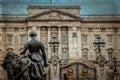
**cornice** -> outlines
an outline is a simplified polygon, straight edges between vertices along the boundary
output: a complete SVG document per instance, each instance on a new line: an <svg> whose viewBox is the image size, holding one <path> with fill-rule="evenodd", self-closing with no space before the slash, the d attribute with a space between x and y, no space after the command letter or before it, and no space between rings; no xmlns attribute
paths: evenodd
<svg viewBox="0 0 120 80"><path fill-rule="evenodd" d="M12 17L6 17L4 18L3 16L1 19L0 17L0 22L13 22L17 23L15 22L25 23L26 21L26 19L24 18L20 18L14 17L10 18Z"/></svg>
<svg viewBox="0 0 120 80"><path fill-rule="evenodd" d="M13 16L15 15L9 15L5 16L4 14L4 16L0 16L0 22L13 22L17 23L15 22L25 23L26 22L27 24L27 21L75 21L79 21L83 23L120 23L120 16L119 15L115 16L96 16L98 17L94 16L84 17L83 16L78 18L78 17L72 15L72 16L76 18L77 19L71 20L60 20L52 19L48 20L48 19L43 20L45 19L41 20L35 20L31 18L33 18L39 16L43 15L43 12L42 14L38 14L31 17L30 18L32 19L30 19L28 20L29 16L28 18L26 17L20 16L22 17L18 16L20 17L17 17L18 15ZM61 12L64 14L69 15L67 14L69 13L65 13ZM71 15L70 13L69 16L71 16ZM45 13L46 15L46 12Z"/></svg>
<svg viewBox="0 0 120 80"><path fill-rule="evenodd" d="M83 18L82 23L120 23L120 19L115 19L117 20L113 19L105 19L107 20L103 19L84 19Z"/></svg>
<svg viewBox="0 0 120 80"><path fill-rule="evenodd" d="M27 10L28 9L80 9L80 6L28 6Z"/></svg>

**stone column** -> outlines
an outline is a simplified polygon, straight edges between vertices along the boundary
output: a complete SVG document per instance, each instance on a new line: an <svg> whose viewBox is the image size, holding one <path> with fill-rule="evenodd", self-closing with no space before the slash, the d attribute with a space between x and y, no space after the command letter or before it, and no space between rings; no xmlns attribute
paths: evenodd
<svg viewBox="0 0 120 80"><path fill-rule="evenodd" d="M39 27L38 26L36 31L37 33L37 39L40 41L41 34L40 29L42 28Z"/></svg>
<svg viewBox="0 0 120 80"><path fill-rule="evenodd" d="M82 55L81 46L82 45L81 42L81 30L79 26L77 29L78 31L77 32L77 36L78 40L77 38L78 42L78 46L77 44L78 52L79 59L82 59Z"/></svg>
<svg viewBox="0 0 120 80"><path fill-rule="evenodd" d="M72 43L72 27L69 26L68 29L68 42L69 54L69 59L71 59L70 54L71 56L72 48L73 48Z"/></svg>
<svg viewBox="0 0 120 80"><path fill-rule="evenodd" d="M48 47L48 59L52 58L51 57L51 47L49 45L50 39L51 41L50 31L50 27L48 27L48 42L47 40L48 44L47 43Z"/></svg>
<svg viewBox="0 0 120 80"><path fill-rule="evenodd" d="M61 50L61 27L58 27L58 41L60 42L58 50L58 56L60 60L61 58L62 53Z"/></svg>

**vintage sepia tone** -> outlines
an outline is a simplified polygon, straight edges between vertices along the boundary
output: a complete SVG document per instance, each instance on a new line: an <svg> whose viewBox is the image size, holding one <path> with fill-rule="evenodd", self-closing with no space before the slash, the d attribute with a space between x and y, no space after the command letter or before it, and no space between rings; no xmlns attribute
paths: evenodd
<svg viewBox="0 0 120 80"><path fill-rule="evenodd" d="M55 51L58 57L61 61L60 65L61 67L69 64L75 62L80 62L85 64L93 68L97 67L97 71L96 76L97 76L97 80L110 80L111 76L108 74L111 74L113 70L112 63L112 58L116 57L119 61L120 59L120 15L113 15L115 16L109 15L93 15L89 16L85 15L81 15L80 12L81 8L78 6L29 6L27 9L28 14L26 15L9 14L0 16L0 60L1 64L7 52L12 51L18 54L22 51L23 48L25 43L29 40L30 40L29 33L29 32L33 30L37 32L37 39L44 43L48 62ZM104 70L104 74L102 79L100 79L101 75L100 76L101 71L99 71L99 66L93 62L100 53L98 51L97 47L94 47L94 41L98 38L96 37L100 37L103 42L105 42L105 46L104 47L100 47L101 49L101 53L107 61L110 61L106 64L105 65ZM59 42L59 46L54 50L54 47L49 46L51 45L48 43L54 40ZM4 70L0 67L0 79L6 78L6 74ZM118 72L120 73L119 66L118 67ZM120 79L120 74L118 76L119 78L118 80Z"/></svg>

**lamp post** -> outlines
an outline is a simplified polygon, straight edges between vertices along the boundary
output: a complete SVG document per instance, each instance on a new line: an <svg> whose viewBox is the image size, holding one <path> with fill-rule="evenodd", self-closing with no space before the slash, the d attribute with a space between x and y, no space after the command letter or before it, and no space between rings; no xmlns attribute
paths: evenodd
<svg viewBox="0 0 120 80"><path fill-rule="evenodd" d="M57 53L60 42L58 40L54 39L53 39L49 42L49 46L50 46L52 50L51 55L51 59L54 55L55 56L58 58L58 51Z"/></svg>
<svg viewBox="0 0 120 80"><path fill-rule="evenodd" d="M99 35L96 40L93 42L95 48L96 46L98 50L98 53L101 53L101 47L104 47L105 46L105 42L101 40L101 37Z"/></svg>
<svg viewBox="0 0 120 80"><path fill-rule="evenodd" d="M50 64L51 62L50 67L50 74L51 80L60 80L59 77L60 73L59 75L60 70L59 72L60 68L59 61L60 63L58 53L58 48L60 43L57 39L53 37L53 38L49 43L50 48L51 46L52 52L51 50L51 55Z"/></svg>
<svg viewBox="0 0 120 80"><path fill-rule="evenodd" d="M113 58L114 68L113 72L114 80L119 80L118 77L119 74L117 68L117 62L118 62L116 58Z"/></svg>
<svg viewBox="0 0 120 80"><path fill-rule="evenodd" d="M104 74L104 66L106 63L105 58L102 56L101 51L101 47L104 47L105 46L105 42L101 40L101 37L99 35L97 38L93 43L94 47L98 47L97 48L99 55L96 57L96 61L93 61L93 63L98 64L99 67L97 68L100 70L100 74L103 76ZM104 78L105 77L103 77L103 78Z"/></svg>

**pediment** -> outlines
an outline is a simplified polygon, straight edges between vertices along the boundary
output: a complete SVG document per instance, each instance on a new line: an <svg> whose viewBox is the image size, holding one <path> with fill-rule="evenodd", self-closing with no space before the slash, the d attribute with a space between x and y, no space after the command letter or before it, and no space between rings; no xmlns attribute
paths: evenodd
<svg viewBox="0 0 120 80"><path fill-rule="evenodd" d="M28 17L28 20L80 20L82 19L78 16L76 16L72 14L59 10L55 10L57 9L53 10L49 10L35 15Z"/></svg>

